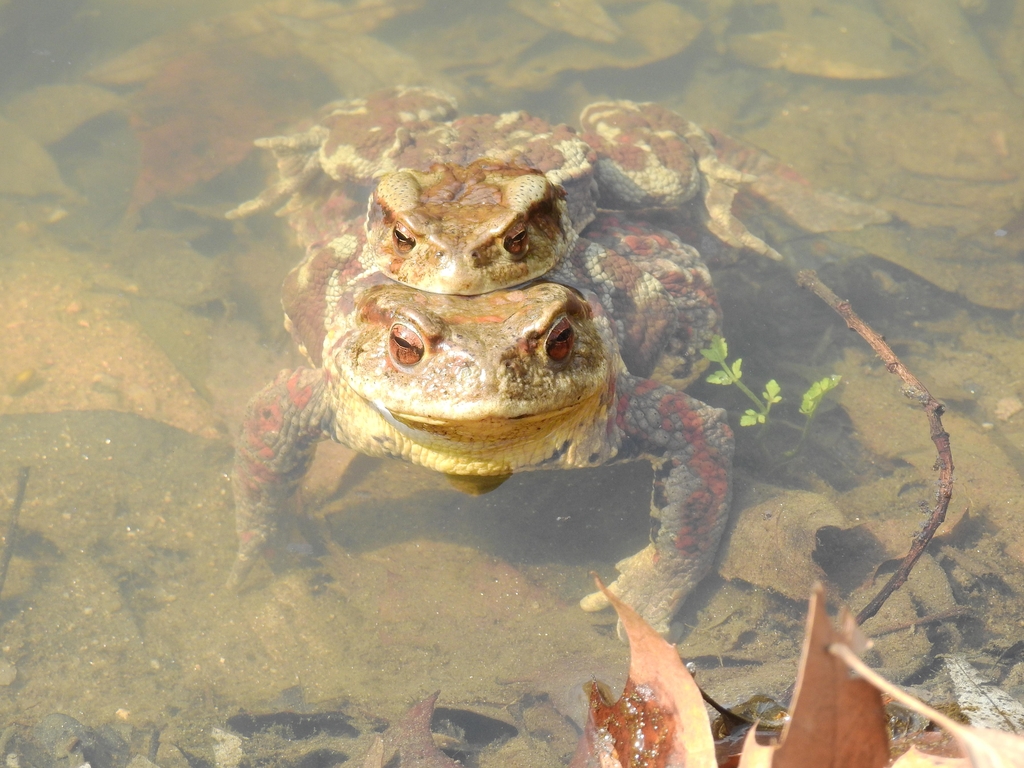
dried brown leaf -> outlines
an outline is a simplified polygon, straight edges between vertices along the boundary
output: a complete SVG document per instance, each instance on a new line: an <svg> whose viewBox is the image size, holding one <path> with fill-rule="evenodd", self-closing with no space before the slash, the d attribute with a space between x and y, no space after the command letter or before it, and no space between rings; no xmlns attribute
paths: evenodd
<svg viewBox="0 0 1024 768"><path fill-rule="evenodd" d="M649 687L664 710L676 720L678 747L683 764L691 768L715 765L715 751L706 709L699 688L680 658L674 645L667 642L656 632L631 608L605 589L599 581L599 586L609 599L616 612L629 639L631 656L629 677L636 685Z"/></svg>
<svg viewBox="0 0 1024 768"><path fill-rule="evenodd" d="M836 642L846 644L853 639L834 630L826 612L823 587L816 585L811 598L805 638L790 721L785 729L773 763L776 768L814 768L821 766L868 768L885 766L889 758L888 740L880 694L867 681L851 678L845 665L829 654L828 647Z"/></svg>
<svg viewBox="0 0 1024 768"><path fill-rule="evenodd" d="M738 768L881 768L889 763L889 745L881 692L953 733L967 758L931 755L912 747L891 765L895 768L1006 768L1024 765L1024 738L1005 732L967 727L953 721L905 693L870 670L857 656L870 643L846 609L840 615L841 630L835 630L827 616L822 586L816 585L812 595L792 717L778 746L757 744L754 729L746 734ZM630 674L621 699L611 703L597 683L590 689L591 716L570 768L623 768L640 764L649 768L709 768L716 765L709 723L699 690L672 647L596 579L598 587L616 609L631 646ZM643 752L637 746L657 742L665 748Z"/></svg>
<svg viewBox="0 0 1024 768"><path fill-rule="evenodd" d="M699 688L683 664L674 646L664 640L632 609L607 590L602 582L595 578L597 585L615 609L630 644L630 671L623 695L614 705L606 701L596 685L591 690L591 714L584 740L572 764L575 768L629 766L641 764L655 768L712 768L716 766L715 750L708 717ZM643 763L632 762L638 755L642 755ZM646 749L657 740L657 750Z"/></svg>
<svg viewBox="0 0 1024 768"><path fill-rule="evenodd" d="M923 715L953 735L967 757L967 764L975 768L1007 768L1024 765L1024 737L995 730L974 728L962 725L906 693L880 676L868 667L844 643L832 643L828 649L831 654L840 659L851 669L876 688L910 709Z"/></svg>

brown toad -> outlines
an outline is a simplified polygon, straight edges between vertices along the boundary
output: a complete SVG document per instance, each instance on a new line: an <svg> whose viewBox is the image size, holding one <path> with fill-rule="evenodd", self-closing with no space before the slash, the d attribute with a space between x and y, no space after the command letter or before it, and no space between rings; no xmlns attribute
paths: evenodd
<svg viewBox="0 0 1024 768"><path fill-rule="evenodd" d="M286 279L284 297L287 324L312 366L283 372L250 401L237 449L234 480L240 549L230 582L239 584L268 540L321 440L333 439L369 455L398 457L454 476L500 479L518 471L596 466L618 461L649 460L655 468L651 512L661 525L648 547L617 564L620 575L611 587L664 633L677 606L711 564L727 519L733 439L722 412L647 377L658 368L683 379L717 324L719 314L704 266L693 251L668 234L606 226L601 239L571 253L564 273L607 274L602 295L547 281L472 297L430 294L388 280L375 270L358 276L358 252L366 243L360 222L349 219L349 231L336 236L342 242L312 252ZM606 605L602 596L589 596L582 605L591 611ZM651 296L648 304L635 304L630 296ZM667 370L659 361L666 356L675 360Z"/></svg>
<svg viewBox="0 0 1024 768"><path fill-rule="evenodd" d="M621 101L592 103L581 114L582 132L520 112L456 117L453 98L427 88L397 88L325 106L313 128L299 134L260 140L257 145L273 150L278 162L279 180L258 197L227 214L237 218L287 202L284 208L304 247L328 246L343 226L335 212L337 195L361 197L363 188L376 182L366 222L369 247L360 254L363 266L420 289L441 293L471 295L514 285L543 275L559 265L598 215L598 208L625 211L668 208L695 214L725 243L780 259L775 250L749 232L730 210L738 185L757 179L725 164L716 156L712 139L696 125L658 104Z"/></svg>

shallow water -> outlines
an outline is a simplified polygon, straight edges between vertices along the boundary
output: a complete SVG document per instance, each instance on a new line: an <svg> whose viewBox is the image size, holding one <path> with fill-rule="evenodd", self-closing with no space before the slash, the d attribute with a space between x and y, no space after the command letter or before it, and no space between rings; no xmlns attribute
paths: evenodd
<svg viewBox="0 0 1024 768"><path fill-rule="evenodd" d="M456 95L463 113L524 109L571 124L582 106L601 97L657 100L702 125L751 143L792 167L777 172L889 212L891 223L815 234L750 194L736 199L739 218L784 254L783 264L702 241L725 314L725 335L753 390L775 377L784 395L766 430L739 426L748 403L737 390L697 382L690 394L729 410L737 438L734 520L717 567L682 608L680 652L697 663L701 683L726 702L785 690L794 675L806 594L813 580L826 579L835 603L861 608L879 588L934 504L935 456L924 415L836 315L792 281L796 268L813 268L873 324L946 408L957 476L948 522L906 585L865 628L877 641L867 660L893 678L943 694L940 653L962 653L1011 694L1024 695L1024 652L1019 641L1024 586L1021 473L1024 460L1024 3L1007 0L710 0L635 2L244 1L0 0L0 496L12 500L19 466L32 468L10 571L0 594L0 706L5 722L29 725L60 711L94 728L109 723L163 768L213 761L210 729L238 712L345 710L361 732L330 743L357 765L375 727L439 688L444 706L470 708L516 725L519 736L466 758L481 765L564 765L577 737L567 719L580 681L622 678L626 656L610 615L579 610L592 570L613 579L615 562L647 542L651 469L641 465L516 476L485 497L460 495L438 474L325 446L303 492L303 514L269 567L261 564L239 596L222 589L235 549L230 483L231 443L247 399L279 370L302 361L280 325L279 284L301 255L282 220L266 214L230 224L222 213L259 192L274 169L251 140L304 128L319 104L400 83L433 85ZM796 455L780 462L803 428L799 397L812 380L841 373ZM282 762L297 761L303 746L260 745Z"/></svg>

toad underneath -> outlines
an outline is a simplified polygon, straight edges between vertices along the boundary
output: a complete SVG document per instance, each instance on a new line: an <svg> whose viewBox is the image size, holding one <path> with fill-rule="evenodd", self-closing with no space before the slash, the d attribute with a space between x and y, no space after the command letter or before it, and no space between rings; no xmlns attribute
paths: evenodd
<svg viewBox="0 0 1024 768"><path fill-rule="evenodd" d="M611 587L660 632L667 633L674 611L712 563L728 514L733 441L723 412L695 400L679 389L701 371L700 351L718 329L720 315L706 267L692 247L642 221L581 205L579 187L566 191L548 175L507 152L500 157L459 158L423 169L387 171L372 192L369 217L360 216L349 186L306 175L291 187L290 220L308 250L304 261L289 274L284 289L285 322L310 364L281 374L251 400L239 439L234 475L239 552L230 583L238 585L273 534L320 441L330 438L369 455L399 458L455 476L502 478L519 471L597 466L621 461L648 460L654 468L651 514L659 523L648 547L616 564L620 574ZM590 611L606 606L605 597L594 593L581 602Z"/></svg>
<svg viewBox="0 0 1024 768"><path fill-rule="evenodd" d="M645 345L621 355L624 324L613 321L595 293L546 281L472 297L429 294L375 275L348 281L333 248L312 253L285 281L284 301L287 323L311 365L282 373L250 401L238 443L233 477L240 548L230 583L238 585L275 531L321 440L332 439L368 455L403 459L450 475L501 478L519 471L584 467L646 459L654 466L651 513L661 524L647 547L616 565L620 574L611 587L664 634L676 608L712 563L728 517L733 439L723 411L703 404L678 389L631 372L623 358L653 371L662 344ZM636 313L660 316L650 334L686 328L699 349L716 329L718 314L705 269L694 252L667 234L608 229L588 250L610 271L652 282L652 273L636 271L636 263L672 263L670 286L648 307L633 305ZM588 611L605 607L604 597L591 594L582 603ZM632 258L623 254L627 241L637 248ZM358 249L361 232L347 234Z"/></svg>

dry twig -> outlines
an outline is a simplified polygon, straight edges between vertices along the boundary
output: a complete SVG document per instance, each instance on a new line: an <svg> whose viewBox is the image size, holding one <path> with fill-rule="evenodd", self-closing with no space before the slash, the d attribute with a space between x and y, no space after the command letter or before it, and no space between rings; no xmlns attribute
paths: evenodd
<svg viewBox="0 0 1024 768"><path fill-rule="evenodd" d="M950 620L973 615L971 609L961 606L937 613L932 614L909 621L903 622L872 631L870 637L875 638L928 624L944 622Z"/></svg>
<svg viewBox="0 0 1024 768"><path fill-rule="evenodd" d="M813 292L843 317L849 328L855 331L870 345L885 364L888 371L898 376L904 383L903 394L923 407L928 418L931 438L937 449L939 476L936 503L927 522L915 537L909 551L884 587L855 618L860 625L876 614L890 594L905 583L911 570L938 529L944 521L953 488L953 464L948 433L942 428L941 415L944 408L898 358L882 337L863 321L853 310L848 301L841 299L821 282L814 270L803 270L797 274L797 284Z"/></svg>

